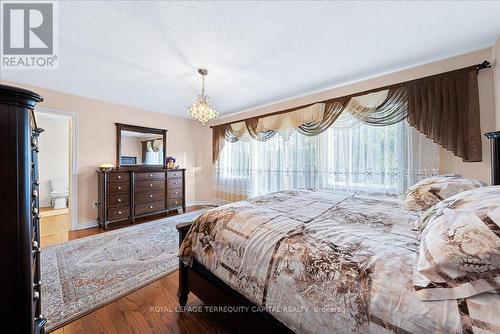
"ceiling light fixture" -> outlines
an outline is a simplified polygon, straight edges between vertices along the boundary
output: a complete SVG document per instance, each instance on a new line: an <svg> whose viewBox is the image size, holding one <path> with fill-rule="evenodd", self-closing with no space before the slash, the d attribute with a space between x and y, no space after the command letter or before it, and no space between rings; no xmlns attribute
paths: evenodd
<svg viewBox="0 0 500 334"><path fill-rule="evenodd" d="M210 120L217 117L219 114L215 108L210 105L209 99L207 95L205 95L205 77L208 73L208 70L199 68L198 72L202 77L202 90L201 95L199 95L196 101L188 108L187 113L192 117L198 120L204 125Z"/></svg>

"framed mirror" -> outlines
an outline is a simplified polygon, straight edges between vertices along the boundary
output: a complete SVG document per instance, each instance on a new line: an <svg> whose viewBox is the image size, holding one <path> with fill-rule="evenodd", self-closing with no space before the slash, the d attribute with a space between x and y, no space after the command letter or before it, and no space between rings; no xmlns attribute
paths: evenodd
<svg viewBox="0 0 500 334"><path fill-rule="evenodd" d="M166 168L166 140L167 130L163 129L144 127L119 123L115 123L117 134L117 151L116 168L123 168L146 167Z"/></svg>

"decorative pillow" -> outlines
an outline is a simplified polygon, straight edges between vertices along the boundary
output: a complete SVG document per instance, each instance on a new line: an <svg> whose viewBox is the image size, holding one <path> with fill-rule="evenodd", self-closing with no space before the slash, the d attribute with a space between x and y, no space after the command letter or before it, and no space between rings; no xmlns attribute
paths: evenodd
<svg viewBox="0 0 500 334"><path fill-rule="evenodd" d="M408 189L404 196L404 207L409 210L421 211L426 210L437 203L447 198L464 191L484 186L485 184L480 181L464 178L457 174L442 174L444 175L431 176L420 181Z"/></svg>
<svg viewBox="0 0 500 334"><path fill-rule="evenodd" d="M423 230L414 269L414 285L418 297L423 300L436 300L465 298L485 292L500 289L500 186L489 186L463 192L442 201L427 211L423 217Z"/></svg>

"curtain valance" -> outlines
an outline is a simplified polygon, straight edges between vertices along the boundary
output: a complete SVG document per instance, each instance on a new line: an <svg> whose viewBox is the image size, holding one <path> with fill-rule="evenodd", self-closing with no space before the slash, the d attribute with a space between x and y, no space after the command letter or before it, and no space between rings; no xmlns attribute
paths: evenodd
<svg viewBox="0 0 500 334"><path fill-rule="evenodd" d="M409 124L428 137L466 161L482 161L479 107L479 99L476 66L466 68L376 89L369 91L323 101L272 114L259 116L236 122L213 127L213 162L217 161L219 155L226 141L233 143L242 140L253 140L266 141L278 134L286 140L295 131L307 136L318 135L331 126L348 127L360 122L373 126L388 126L407 119Z"/></svg>

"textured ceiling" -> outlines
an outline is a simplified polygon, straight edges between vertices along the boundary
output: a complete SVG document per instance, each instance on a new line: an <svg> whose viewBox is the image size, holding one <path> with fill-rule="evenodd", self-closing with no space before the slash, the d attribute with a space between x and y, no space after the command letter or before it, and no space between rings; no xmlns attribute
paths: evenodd
<svg viewBox="0 0 500 334"><path fill-rule="evenodd" d="M500 2L301 2L205 2L127 1L61 1L59 5L59 69L42 71L24 70L1 70L1 79L23 83L184 117L188 106L200 92L200 79L196 70L199 66L208 68L207 93L220 112L224 115L351 81L490 46L500 34Z"/></svg>

